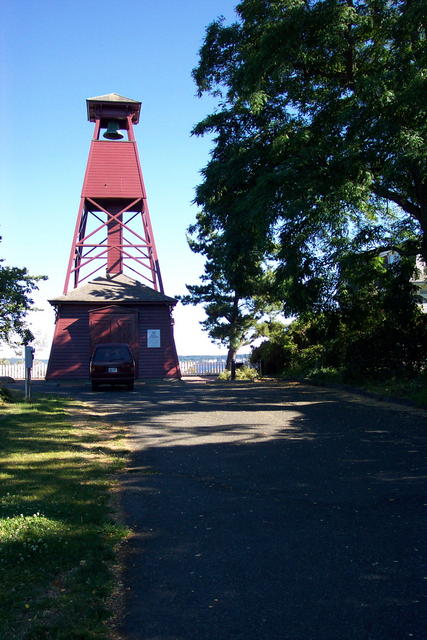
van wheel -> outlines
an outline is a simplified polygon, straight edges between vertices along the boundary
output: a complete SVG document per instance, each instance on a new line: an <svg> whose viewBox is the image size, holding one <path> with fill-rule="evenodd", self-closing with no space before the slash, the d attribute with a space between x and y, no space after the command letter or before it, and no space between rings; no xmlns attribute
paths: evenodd
<svg viewBox="0 0 427 640"><path fill-rule="evenodd" d="M98 383L92 382L91 385L92 391L98 391L99 387Z"/></svg>
<svg viewBox="0 0 427 640"><path fill-rule="evenodd" d="M127 388L130 392L131 391L134 389L134 383L132 382L133 383L128 383Z"/></svg>

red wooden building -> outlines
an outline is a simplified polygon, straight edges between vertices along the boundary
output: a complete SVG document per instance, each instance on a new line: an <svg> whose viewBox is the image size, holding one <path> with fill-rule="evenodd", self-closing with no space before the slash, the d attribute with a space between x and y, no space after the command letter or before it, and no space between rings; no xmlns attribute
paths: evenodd
<svg viewBox="0 0 427 640"><path fill-rule="evenodd" d="M63 295L48 301L55 307L56 315L55 329L46 378L86 378L89 374L89 359L95 343L128 342L132 348L137 366L137 378L180 377L179 366L173 334L172 310L177 301L164 293L144 184L133 127L139 120L141 103L115 94L87 99L88 119L95 124L67 270Z"/></svg>

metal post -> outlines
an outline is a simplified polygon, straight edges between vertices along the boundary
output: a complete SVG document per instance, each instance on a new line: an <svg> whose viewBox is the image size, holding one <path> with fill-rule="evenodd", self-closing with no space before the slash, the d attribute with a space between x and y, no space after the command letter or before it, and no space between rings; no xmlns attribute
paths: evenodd
<svg viewBox="0 0 427 640"><path fill-rule="evenodd" d="M31 368L27 367L26 366L25 386L25 400L27 401L31 400Z"/></svg>
<svg viewBox="0 0 427 640"><path fill-rule="evenodd" d="M31 370L33 365L34 355L34 348L25 344L24 350L25 372L25 400L31 400Z"/></svg>

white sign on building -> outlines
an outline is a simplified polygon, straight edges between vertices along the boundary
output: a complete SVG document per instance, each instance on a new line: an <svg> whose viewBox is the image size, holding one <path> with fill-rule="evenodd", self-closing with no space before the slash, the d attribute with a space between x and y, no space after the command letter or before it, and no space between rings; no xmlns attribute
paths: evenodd
<svg viewBox="0 0 427 640"><path fill-rule="evenodd" d="M158 329L148 329L147 332L147 347L150 348L159 348L160 346L160 330Z"/></svg>

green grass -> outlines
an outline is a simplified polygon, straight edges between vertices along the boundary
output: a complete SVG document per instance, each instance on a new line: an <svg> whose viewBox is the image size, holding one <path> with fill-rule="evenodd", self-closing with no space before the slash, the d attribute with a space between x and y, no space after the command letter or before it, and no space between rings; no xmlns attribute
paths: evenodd
<svg viewBox="0 0 427 640"><path fill-rule="evenodd" d="M369 382L363 385L363 388L371 392L388 396L393 398L408 400L421 407L427 407L427 372L412 380L391 379L391 380Z"/></svg>
<svg viewBox="0 0 427 640"><path fill-rule="evenodd" d="M403 400L408 400L418 406L423 407L427 407L427 371L412 379L395 378L380 380L353 380L349 386L358 387L363 390L382 396ZM311 371L305 375L306 379L319 384L338 383L348 383L341 371L333 368L319 368ZM287 371L288 377L292 377Z"/></svg>
<svg viewBox="0 0 427 640"><path fill-rule="evenodd" d="M0 640L84 640L109 638L109 620L111 616L111 604L117 588L116 552L118 544L130 533L112 517L112 490L115 484L112 475L125 464L126 452L123 448L123 435L118 428L99 424L88 419L80 419L70 418L71 402L51 397L37 400L31 403L0 403Z"/></svg>

